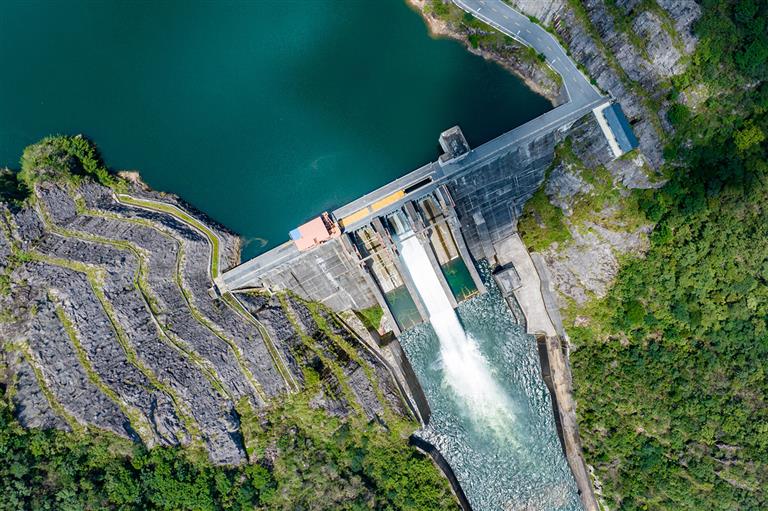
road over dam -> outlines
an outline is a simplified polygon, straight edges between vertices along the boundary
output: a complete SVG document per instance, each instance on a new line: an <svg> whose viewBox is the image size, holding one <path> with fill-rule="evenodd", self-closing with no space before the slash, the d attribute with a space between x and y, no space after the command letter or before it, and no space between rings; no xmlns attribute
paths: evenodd
<svg viewBox="0 0 768 511"><path fill-rule="evenodd" d="M474 170L498 158L535 139L572 123L609 100L599 92L579 70L553 35L524 15L515 10L501 0L453 0L457 6L505 34L543 54L546 58L546 63L561 76L567 97L567 102L524 124L519 126L451 161L429 163L333 211L334 219L342 222L345 231L350 232L370 222L374 216L386 215L402 207L404 203L430 192L442 184ZM217 286L221 292L252 287L258 275L291 260L298 253L293 244L289 242L248 261L224 273L216 280ZM395 193L399 194L398 199L379 206ZM409 193L402 193L417 184L428 183Z"/></svg>

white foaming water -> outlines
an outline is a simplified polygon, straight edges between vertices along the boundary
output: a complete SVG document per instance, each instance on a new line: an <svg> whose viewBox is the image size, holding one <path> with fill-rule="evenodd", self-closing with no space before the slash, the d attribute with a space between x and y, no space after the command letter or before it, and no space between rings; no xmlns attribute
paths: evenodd
<svg viewBox="0 0 768 511"><path fill-rule="evenodd" d="M404 239L401 235L400 252L403 261L427 310L431 324L440 341L440 345L445 381L464 402L472 419L492 429L497 435L507 437L506 441L513 441L511 437L514 418L512 403L502 388L494 378L487 361L480 351L477 342L466 334L437 276L425 250L417 236L411 235Z"/></svg>

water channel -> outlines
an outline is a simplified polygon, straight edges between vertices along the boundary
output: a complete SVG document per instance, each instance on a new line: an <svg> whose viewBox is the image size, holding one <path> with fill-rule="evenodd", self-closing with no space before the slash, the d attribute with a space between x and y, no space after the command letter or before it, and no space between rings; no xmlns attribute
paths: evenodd
<svg viewBox="0 0 768 511"><path fill-rule="evenodd" d="M575 483L565 460L556 432L550 397L540 375L540 366L534 339L516 324L504 300L485 272L489 293L465 301L455 312L421 242L411 230L398 231L397 241L400 257L427 311L430 322L408 330L400 340L423 388L432 411L429 423L418 435L437 447L451 466L475 511L576 511L582 509Z"/></svg>

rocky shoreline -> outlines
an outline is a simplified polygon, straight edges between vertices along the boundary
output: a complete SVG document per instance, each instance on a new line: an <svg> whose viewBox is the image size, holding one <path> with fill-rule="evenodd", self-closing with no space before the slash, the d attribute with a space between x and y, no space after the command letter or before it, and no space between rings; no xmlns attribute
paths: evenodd
<svg viewBox="0 0 768 511"><path fill-rule="evenodd" d="M565 102L564 91L561 85L551 71L540 61L529 59L525 53L525 47L513 40L508 40L502 45L494 47L479 44L475 47L470 41L469 36L473 32L458 24L452 23L435 15L429 8L429 0L406 0L409 6L420 13L433 37L446 37L460 41L464 44L467 51L497 63L523 80L527 87L550 101L554 107ZM492 27L485 26L482 32L498 34ZM459 8L451 5L454 10Z"/></svg>

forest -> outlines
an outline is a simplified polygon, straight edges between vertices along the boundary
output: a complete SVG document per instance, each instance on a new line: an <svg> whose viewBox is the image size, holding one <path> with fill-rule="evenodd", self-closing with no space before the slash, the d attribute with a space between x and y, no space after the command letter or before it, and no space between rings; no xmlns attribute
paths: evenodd
<svg viewBox="0 0 768 511"><path fill-rule="evenodd" d="M447 483L433 466L431 460L409 447L402 433L414 429L411 423L391 424L389 430L376 423L353 417L342 420L308 406L308 394L301 393L287 398L272 408L267 416L241 417L245 427L250 427L259 441L251 453L254 463L236 467L212 466L205 455L189 449L158 447L148 450L142 445L91 428L83 435L54 430L25 429L13 418L11 406L4 400L0 404L0 457L4 462L0 467L0 511L24 509L67 511L94 509L218 510L223 509L316 510L412 509L426 511L458 508Z"/></svg>
<svg viewBox="0 0 768 511"><path fill-rule="evenodd" d="M580 425L587 461L594 466L609 508L627 510L759 510L768 508L768 306L768 116L768 4L755 0L728 1L708 0L702 4L704 14L695 26L699 44L686 73L673 79L672 106L667 115L676 132L665 148L668 182L661 190L645 191L639 200L646 215L656 223L647 255L626 262L607 298L591 302L579 312L590 320L568 329L575 347L572 359ZM708 98L694 109L687 106L683 96L694 91Z"/></svg>

